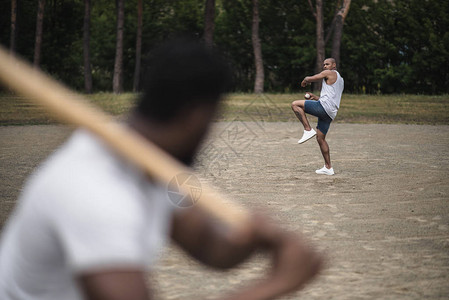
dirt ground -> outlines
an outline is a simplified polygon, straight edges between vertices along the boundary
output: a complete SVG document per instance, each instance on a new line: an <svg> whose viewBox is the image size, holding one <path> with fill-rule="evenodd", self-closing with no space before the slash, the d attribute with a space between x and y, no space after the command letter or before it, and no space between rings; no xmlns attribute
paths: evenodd
<svg viewBox="0 0 449 300"><path fill-rule="evenodd" d="M264 208L286 228L303 232L326 254L328 265L319 278L301 291L287 296L281 299L449 299L449 126L333 124L328 136L336 176L315 175L314 170L322 167L323 163L317 143L313 140L301 145L296 144L300 136L299 124L290 122L279 123L241 122L237 119L233 122L217 123L201 151L196 167L202 182L211 184L247 208ZM257 255L237 269L226 272L219 272L205 268L190 259L173 246L167 246L150 280L158 299L211 299L259 277L268 266L266 256ZM0 127L0 206L0 224L4 223L12 209L26 177L52 150L66 138L70 131L63 126L36 126Z"/></svg>

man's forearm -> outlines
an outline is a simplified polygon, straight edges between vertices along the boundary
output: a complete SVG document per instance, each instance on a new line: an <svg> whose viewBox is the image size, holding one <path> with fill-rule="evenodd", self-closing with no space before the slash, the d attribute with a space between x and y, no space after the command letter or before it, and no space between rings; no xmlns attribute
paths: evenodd
<svg viewBox="0 0 449 300"><path fill-rule="evenodd" d="M249 256L257 246L253 232L252 226L249 226L246 231L238 232L231 232L229 228L223 227L223 225L215 222L200 209L196 208L192 208L175 215L173 219L172 230L172 238L182 249L201 262L209 266L222 269L231 268Z"/></svg>
<svg viewBox="0 0 449 300"><path fill-rule="evenodd" d="M316 82L321 80L324 76L323 77L321 73L311 76L306 76L301 83L301 86L304 87L312 83L312 82Z"/></svg>
<svg viewBox="0 0 449 300"><path fill-rule="evenodd" d="M321 80L325 77L320 73L318 74L316 74L312 76L307 76L304 78L304 82L305 81L308 83L316 82Z"/></svg>

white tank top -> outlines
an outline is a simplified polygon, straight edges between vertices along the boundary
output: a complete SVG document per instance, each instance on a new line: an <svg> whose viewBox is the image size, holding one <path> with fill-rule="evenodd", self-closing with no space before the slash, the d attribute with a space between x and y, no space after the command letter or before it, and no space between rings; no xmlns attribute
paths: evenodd
<svg viewBox="0 0 449 300"><path fill-rule="evenodd" d="M329 86L323 78L322 87L319 100L328 115L332 120L336 117L340 104L342 93L344 89L344 80L336 70L332 70L337 73L337 78L336 82Z"/></svg>

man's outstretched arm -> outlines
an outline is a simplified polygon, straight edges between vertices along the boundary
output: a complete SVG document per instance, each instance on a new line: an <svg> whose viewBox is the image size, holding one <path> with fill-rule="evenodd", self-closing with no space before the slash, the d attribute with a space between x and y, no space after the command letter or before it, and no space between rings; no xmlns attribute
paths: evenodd
<svg viewBox="0 0 449 300"><path fill-rule="evenodd" d="M183 249L202 263L216 268L230 268L243 261L256 250L266 250L272 255L272 268L265 277L241 290L225 298L229 300L248 299L272 299L284 294L301 288L318 273L322 265L322 257L299 235L287 231L277 226L266 217L259 215L254 215L245 229L240 232L231 231L212 220L197 207L183 211L174 217L172 232L172 238Z"/></svg>
<svg viewBox="0 0 449 300"><path fill-rule="evenodd" d="M333 73L336 73L329 70L325 70L321 72L312 76L309 76L305 77L301 83L301 86L304 87L313 82L316 82L326 78L326 79L333 76L337 76Z"/></svg>
<svg viewBox="0 0 449 300"><path fill-rule="evenodd" d="M234 293L221 299L223 300L249 300L272 299L301 288L319 272L322 264L322 258L312 247L297 234L285 231L271 222L265 217L257 215L252 217L245 230L238 232L231 231L219 224L198 208L191 208L176 214L173 220L172 231L172 238L179 246L202 263L217 268L230 268L241 262L256 250L265 250L271 252L272 262L272 268L264 277ZM147 300L151 298L151 293L148 289L145 278L145 272L135 267L129 266L121 268L95 271L78 275L78 279L84 298L90 300Z"/></svg>

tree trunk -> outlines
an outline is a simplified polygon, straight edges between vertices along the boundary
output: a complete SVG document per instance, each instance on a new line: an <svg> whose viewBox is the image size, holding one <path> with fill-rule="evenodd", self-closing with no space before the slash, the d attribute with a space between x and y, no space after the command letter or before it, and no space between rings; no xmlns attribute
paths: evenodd
<svg viewBox="0 0 449 300"><path fill-rule="evenodd" d="M215 13L215 0L206 0L205 7L205 22L204 35L204 39L206 46L211 47L213 46L214 21Z"/></svg>
<svg viewBox="0 0 449 300"><path fill-rule="evenodd" d="M113 92L117 94L123 92L122 80L123 66L123 46L124 24L124 0L116 0L117 12L117 28L116 49L115 62L114 66L113 81Z"/></svg>
<svg viewBox="0 0 449 300"><path fill-rule="evenodd" d="M12 0L11 3L11 27L10 46L10 52L13 53L15 52L16 46L17 26L17 0Z"/></svg>
<svg viewBox="0 0 449 300"><path fill-rule="evenodd" d="M38 3L38 8L36 26L35 44L34 55L34 63L33 63L35 67L39 67L40 63L41 55L41 51L43 32L44 10L45 12L45 0L39 0Z"/></svg>
<svg viewBox="0 0 449 300"><path fill-rule="evenodd" d="M133 90L135 92L139 91L140 85L140 77L141 61L142 39L142 35L143 17L142 19L143 11L143 5L142 0L138 0L137 5L137 25L136 44L135 67L134 73Z"/></svg>
<svg viewBox="0 0 449 300"><path fill-rule="evenodd" d="M323 62L325 58L325 50L324 31L323 8L323 0L316 0L316 47L317 55L316 60L315 73L321 72L323 68ZM313 90L321 90L322 82L315 82L313 85Z"/></svg>
<svg viewBox="0 0 449 300"><path fill-rule="evenodd" d="M342 7L341 8L337 13L337 15L335 21L335 25L333 38L332 51L332 57L336 60L337 66L338 68L340 61L340 56L341 40L343 29L345 19L348 13L351 2L351 0L345 0Z"/></svg>
<svg viewBox="0 0 449 300"><path fill-rule="evenodd" d="M90 26L91 4L91 0L84 0L85 6L84 22L83 31L83 41L84 63L84 72L85 92L89 94L92 93L92 76L90 56Z"/></svg>
<svg viewBox="0 0 449 300"><path fill-rule="evenodd" d="M258 0L253 0L253 8L252 31L252 41L254 53L255 62L255 66L256 72L255 76L254 93L264 93L264 73L262 53L261 44L259 36L259 13Z"/></svg>

